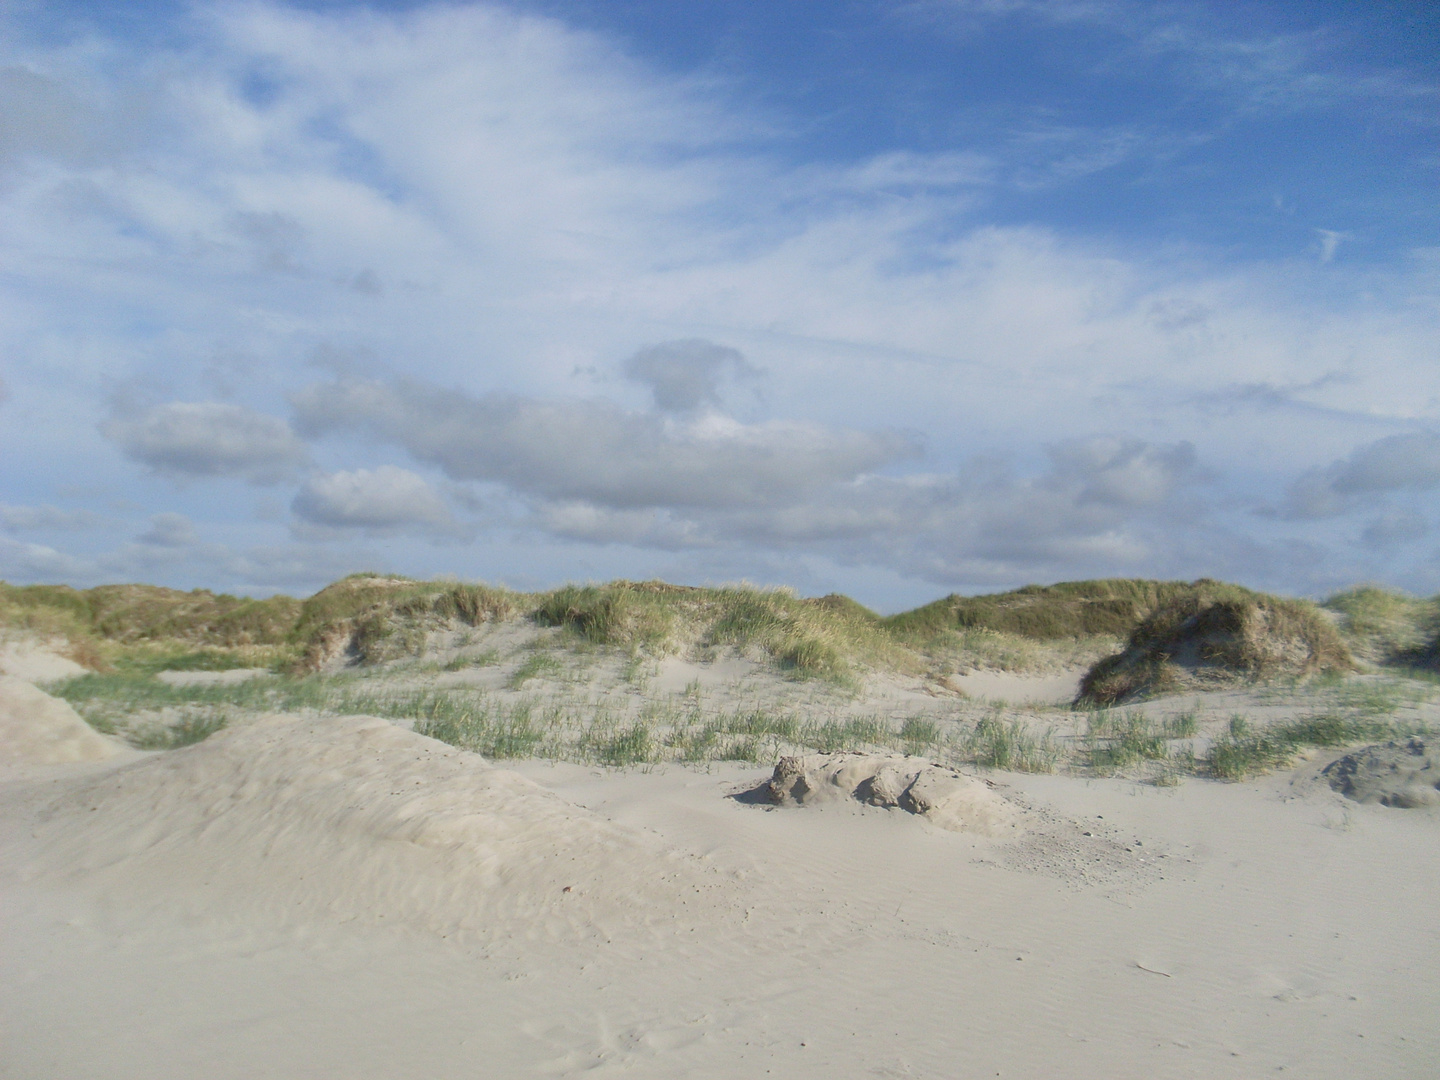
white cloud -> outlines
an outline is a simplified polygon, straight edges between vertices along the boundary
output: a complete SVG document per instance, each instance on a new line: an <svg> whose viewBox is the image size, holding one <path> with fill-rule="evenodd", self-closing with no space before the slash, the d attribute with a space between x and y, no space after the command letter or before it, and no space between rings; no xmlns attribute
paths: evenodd
<svg viewBox="0 0 1440 1080"><path fill-rule="evenodd" d="M1325 467L1307 471L1291 485L1285 507L1286 513L1295 518L1318 518L1342 515L1355 509L1374 505L1380 496L1396 492L1424 492L1440 487L1440 435L1432 431L1385 437L1359 447L1346 457Z"/></svg>
<svg viewBox="0 0 1440 1080"><path fill-rule="evenodd" d="M683 339L646 347L635 354L624 364L624 372L628 377L649 387L656 407L664 412L683 412L696 410L703 406L720 407L720 382L723 376L753 376L758 374L738 350L701 339Z"/></svg>
<svg viewBox="0 0 1440 1080"><path fill-rule="evenodd" d="M283 420L233 405L214 402L172 402L151 407L135 415L114 417L101 425L102 433L117 444L128 458L146 465L161 474L173 477L243 477L257 484L277 483L291 476L307 459L307 452Z"/></svg>
<svg viewBox="0 0 1440 1080"><path fill-rule="evenodd" d="M312 524L337 528L352 528L381 533L399 531L454 533L459 527L442 497L418 474L386 464L374 470L361 469L314 476L308 479L295 498L291 508L298 517Z"/></svg>
<svg viewBox="0 0 1440 1080"><path fill-rule="evenodd" d="M414 382L342 381L311 386L293 396L298 428L307 434L356 433L402 446L416 459L439 466L456 480L500 481L519 493L559 500L582 500L614 508L766 506L779 504L813 488L849 478L915 455L914 441L897 433L844 430L788 420L748 425L713 414L687 421L628 411L601 399L563 401L496 395L476 397Z"/></svg>
<svg viewBox="0 0 1440 1080"><path fill-rule="evenodd" d="M1317 237L1319 245L1319 259L1321 263L1329 263L1333 258L1341 242L1353 239L1352 234L1346 232L1333 230L1316 228L1314 231Z"/></svg>
<svg viewBox="0 0 1440 1080"><path fill-rule="evenodd" d="M149 530L137 537L137 542L148 546L169 549L174 549L190 547L198 542L199 538L192 522L183 515L171 511L152 516Z"/></svg>
<svg viewBox="0 0 1440 1080"><path fill-rule="evenodd" d="M65 553L46 545L20 542L0 536L0 579L21 583L34 582L63 582L88 581L94 577L95 565L90 559Z"/></svg>

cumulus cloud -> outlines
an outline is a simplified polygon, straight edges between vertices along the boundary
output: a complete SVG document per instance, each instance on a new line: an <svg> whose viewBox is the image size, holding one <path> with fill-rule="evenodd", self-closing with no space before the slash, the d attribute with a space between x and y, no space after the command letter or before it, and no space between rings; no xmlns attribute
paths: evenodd
<svg viewBox="0 0 1440 1080"><path fill-rule="evenodd" d="M192 522L182 514L166 512L152 516L149 529L137 538L137 542L148 546L171 549L189 547L198 542L198 536Z"/></svg>
<svg viewBox="0 0 1440 1080"><path fill-rule="evenodd" d="M22 542L0 536L0 579L18 582L88 581L94 577L96 565L93 560L63 552L47 545Z"/></svg>
<svg viewBox="0 0 1440 1080"><path fill-rule="evenodd" d="M1404 490L1430 490L1440 485L1440 433L1426 432L1388 437L1359 448L1344 461L1337 464L1330 476L1330 487L1340 495L1360 495L1376 492Z"/></svg>
<svg viewBox="0 0 1440 1080"><path fill-rule="evenodd" d="M103 434L118 445L126 457L172 478L221 477L242 477L256 484L278 483L291 477L308 459L308 451L283 420L230 404L211 402L172 402L151 407L133 416L118 416L100 425Z"/></svg>
<svg viewBox="0 0 1440 1080"><path fill-rule="evenodd" d="M993 461L976 460L952 474L885 475L883 468L919 452L905 436L780 422L747 426L714 411L686 418L661 411L637 414L601 400L567 401L447 392L414 381L389 383L344 379L310 387L294 397L297 429L308 435L356 434L402 446L416 459L440 466L453 480L498 482L527 507L519 522L553 538L669 551L738 549L824 553L841 563L866 563L946 582L1001 580L1019 574L1125 571L1163 556L1165 530L1192 521L1196 512L1178 493L1200 477L1193 445L1103 436L1059 440L1047 448L1048 467L1038 475L1021 476ZM308 486L294 506L299 517L320 524L365 524L359 511L322 511L320 492ZM396 510L373 523L393 524L415 514ZM353 496L354 474L343 474L345 497Z"/></svg>
<svg viewBox="0 0 1440 1080"><path fill-rule="evenodd" d="M308 479L292 503L292 511L302 520L315 525L345 529L360 529L380 533L403 531L455 532L458 526L443 498L418 474L386 464L374 470L361 469L314 476Z"/></svg>
<svg viewBox="0 0 1440 1080"><path fill-rule="evenodd" d="M1201 479L1189 444L1155 445L1132 439L1097 437L1065 441L1050 448L1050 467L1038 475L1023 477L994 462L974 461L955 473L901 476L865 475L816 486L781 505L679 506L618 509L580 500L536 500L529 524L555 536L603 544L623 544L672 551L724 549L823 554L839 563L884 566L902 573L945 583L1003 582L1036 577L1130 571L1169 556L1172 532L1203 528L1202 515L1183 495L1184 487Z"/></svg>
<svg viewBox="0 0 1440 1080"><path fill-rule="evenodd" d="M401 446L417 459L441 467L452 479L497 481L520 493L556 500L579 500L611 508L772 506L812 489L854 477L918 454L915 440L899 433L846 430L789 420L747 425L716 414L685 421L649 413L630 412L604 400L559 401L495 394L478 397L410 381L389 383L345 380L310 386L293 397L298 429L312 437L334 432L359 433Z"/></svg>
<svg viewBox="0 0 1440 1080"><path fill-rule="evenodd" d="M1375 503L1378 497L1391 493L1428 491L1440 486L1440 435L1431 431L1386 437L1361 446L1347 456L1326 467L1308 471L1291 484L1284 509L1288 516L1304 519L1338 516Z"/></svg>
<svg viewBox="0 0 1440 1080"><path fill-rule="evenodd" d="M639 351L625 363L625 375L651 388L656 408L666 412L685 412L708 406L718 407L721 403L719 389L722 375L742 376L759 374L738 350L718 345L703 339L684 339L650 346Z"/></svg>
<svg viewBox="0 0 1440 1080"><path fill-rule="evenodd" d="M1176 486L1195 466L1195 449L1188 441L1160 448L1141 441L1107 437L1063 441L1049 448L1054 483L1077 488L1076 504L1140 507L1159 503L1169 496Z"/></svg>

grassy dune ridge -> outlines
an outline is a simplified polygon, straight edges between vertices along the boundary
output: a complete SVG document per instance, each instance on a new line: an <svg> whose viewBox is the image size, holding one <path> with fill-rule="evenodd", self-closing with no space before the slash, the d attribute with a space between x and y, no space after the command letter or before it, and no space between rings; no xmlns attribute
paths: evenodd
<svg viewBox="0 0 1440 1080"><path fill-rule="evenodd" d="M56 641L94 672L53 686L95 726L155 750L193 743L246 714L301 709L386 716L490 757L543 756L610 765L643 765L662 761L773 760L775 754L846 749L925 754L951 762L1030 771L1076 768L1167 781L1199 770L1230 780L1280 764L1308 748L1414 730L1394 714L1428 694L1424 681L1366 683L1359 693L1343 684L1357 669L1422 674L1436 664L1440 598L1423 600L1365 585L1315 604L1207 580L1188 583L1123 579L1071 582L976 597L950 596L896 616L882 616L841 595L802 599L788 590L619 581L524 593L487 585L360 573L300 600L281 596L260 600L131 584L90 589L0 584L0 628ZM1177 694L1256 684L1310 688L1311 713L1278 725L1257 724L1240 715L1206 726L1190 711L1163 705ZM971 702L950 679L973 671L1041 673L1088 668L1073 714L1051 705ZM683 694L647 692L648 681L668 656L703 665L728 655L771 672L772 688L751 701L705 699L698 683ZM950 704L940 711L857 711L853 705L876 678L925 687ZM263 667L272 675L229 684L173 685L157 673ZM498 673L484 688L466 675L490 667ZM1158 701L1159 712L1128 706Z"/></svg>
<svg viewBox="0 0 1440 1080"><path fill-rule="evenodd" d="M0 584L0 626L60 641L72 656L94 670L212 670L256 666L298 672L318 670L342 661L368 666L422 654L428 635L446 627L479 625L518 618L565 630L578 642L656 656L729 646L762 654L794 676L845 681L867 671L954 673L974 669L1034 671L1094 664L1085 693L1094 703L1105 704L1174 689L1176 664L1253 677L1353 670L1357 660L1373 665L1434 668L1440 658L1440 598L1418 599L1373 586L1357 586L1317 605L1205 579L1191 583L1122 579L1069 582L972 597L953 595L893 616L881 616L845 596L801 598L786 590L745 586L687 587L656 581L569 585L544 593L524 593L484 584L416 580L394 575L356 574L301 600L285 596L256 599L143 585L109 585L81 591L67 586Z"/></svg>

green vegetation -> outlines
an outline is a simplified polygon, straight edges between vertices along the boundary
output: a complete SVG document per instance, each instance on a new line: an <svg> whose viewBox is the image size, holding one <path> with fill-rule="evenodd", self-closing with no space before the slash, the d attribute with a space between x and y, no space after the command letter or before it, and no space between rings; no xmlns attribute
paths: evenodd
<svg viewBox="0 0 1440 1080"><path fill-rule="evenodd" d="M1381 719L1330 714L1319 715L1257 729L1243 716L1233 716L1228 731L1211 745L1208 760L1209 773L1220 779L1239 780L1256 773L1288 765L1303 750L1316 747L1338 747L1393 738L1413 731Z"/></svg>
<svg viewBox="0 0 1440 1080"><path fill-rule="evenodd" d="M473 655L462 654L455 657L443 665L441 670L448 672L454 672L464 670L468 668L482 668L492 666L498 663L500 658L497 650L489 649Z"/></svg>
<svg viewBox="0 0 1440 1080"><path fill-rule="evenodd" d="M471 627L512 616L523 604L522 595L484 585L449 582L422 582L396 576L361 574L348 577L321 590L302 604L288 640L299 650L298 670L317 670L331 659L348 656L367 666L418 654L424 649L428 633L457 622Z"/></svg>
<svg viewBox="0 0 1440 1080"><path fill-rule="evenodd" d="M616 646L633 650L644 648L662 652L674 630L677 616L685 600L704 591L657 582L639 582L616 581L607 585L567 586L544 595L531 614L540 625L565 627L590 643Z"/></svg>
<svg viewBox="0 0 1440 1080"><path fill-rule="evenodd" d="M596 760L605 765L621 767L653 763L656 759L659 749L650 726L644 722L638 721L619 731L591 741L590 746Z"/></svg>
<svg viewBox="0 0 1440 1080"><path fill-rule="evenodd" d="M843 596L802 599L787 591L746 587L700 588L622 581L526 594L489 586L368 574L344 578L303 601L282 597L258 600L140 586L88 589L0 584L0 627L60 640L95 672L51 687L96 727L153 750L188 745L246 717L272 711L369 714L410 722L424 734L496 759L538 756L614 766L644 766L664 761L769 763L781 754L836 751L899 752L989 768L1047 772L1063 767L1170 783L1199 772L1230 780L1286 764L1304 749L1388 738L1407 729L1395 716L1432 697L1440 619L1440 599L1418 600L1368 585L1331 597L1324 608L1216 582L1089 581L945 600L884 618ZM1036 708L990 706L940 693L946 673L979 667L1043 671L1106 655L1088 673L1070 735L1037 726ZM1118 705L1165 693L1231 685L1257 678L1282 700L1302 681L1317 716L1263 728L1238 721L1207 744L1198 707L1156 716ZM657 701L647 689L670 653L713 657L733 649L796 679L767 707L713 706L697 681L683 693ZM872 671L928 675L943 705L912 715L855 715L852 694ZM172 686L154 677L164 671L220 671L239 667L267 668L271 675L227 684ZM531 651L517 655L512 637L482 651L489 623L529 618ZM417 686L421 675L501 664L505 672L444 688ZM629 686L596 694L575 669L600 659ZM1353 657L1406 668L1407 677L1352 677ZM561 676L564 685L550 705L532 699L538 680Z"/></svg>
<svg viewBox="0 0 1440 1080"><path fill-rule="evenodd" d="M1351 652L1370 662L1421 668L1440 665L1440 597L1422 601L1370 585L1351 589L1324 602L1334 622L1312 605L1206 580L1191 583L1120 579L1068 582L971 597L953 595L897 616L881 617L845 596L802 599L786 591L746 587L694 588L651 581L566 586L543 594L524 594L486 585L356 573L301 601L281 595L260 600L139 585L115 585L80 591L66 586L0 586L0 625L63 641L69 654L99 671L221 670L238 666L314 672L340 659L371 665L420 656L434 633L523 616L570 633L571 647L608 647L654 658L689 648L728 646L761 652L790 674L852 687L867 669L886 668L910 674L989 668L1015 671L1052 669L1113 654L1118 640L1129 642L1125 650L1096 664L1086 687L1086 701L1101 706L1180 688L1196 670L1258 679L1351 670Z"/></svg>
<svg viewBox="0 0 1440 1080"><path fill-rule="evenodd" d="M1003 720L998 709L993 714L980 720L961 745L958 759L984 767L1021 772L1054 773L1060 758L1060 751L1048 730L1037 735L1022 720Z"/></svg>
<svg viewBox="0 0 1440 1080"><path fill-rule="evenodd" d="M1198 705L1188 710L1173 715L1167 718L1163 726L1163 730L1166 738L1173 739L1189 738L1197 735L1199 728L1199 709Z"/></svg>
<svg viewBox="0 0 1440 1080"><path fill-rule="evenodd" d="M898 739L908 754L920 755L937 748L941 745L941 734L939 724L931 718L911 717L903 721L898 733Z"/></svg>
<svg viewBox="0 0 1440 1080"><path fill-rule="evenodd" d="M544 738L544 732L534 724L534 704L524 700L506 709L487 702L476 702L460 699L450 694L429 692L416 695L403 701L393 700L381 703L382 714L416 719L414 731L494 760L535 756Z"/></svg>
<svg viewBox="0 0 1440 1080"><path fill-rule="evenodd" d="M1164 761L1169 755L1168 732L1156 726L1153 721L1137 710L1116 711L1107 709L1089 715L1085 740L1085 752L1091 767L1102 775L1136 767L1146 762Z"/></svg>
<svg viewBox="0 0 1440 1080"><path fill-rule="evenodd" d="M156 670L175 664L211 669L270 665L288 659L286 636L300 604L287 596L256 600L197 590L188 592L146 585L111 585L82 591L65 586L13 586L0 581L0 626L22 630L42 638L64 640L66 653L84 665L99 670L125 665Z"/></svg>
<svg viewBox="0 0 1440 1080"><path fill-rule="evenodd" d="M661 582L615 582L601 586L567 586L542 596L532 615L542 625L564 627L586 642L657 655L676 651L687 642L761 649L783 669L801 678L816 677L843 684L852 678L853 665L886 662L898 666L916 666L917 660L897 647L877 616L847 598L831 596L812 600L798 598L786 591L736 587L707 589L673 586Z"/></svg>
<svg viewBox="0 0 1440 1080"><path fill-rule="evenodd" d="M1102 579L1043 586L1031 585L1009 592L971 597L952 595L885 621L892 631L902 638L925 643L948 631L983 630L1041 641L1054 641L1098 636L1124 639L1148 612L1193 588L1192 584L1134 579Z"/></svg>
<svg viewBox="0 0 1440 1080"><path fill-rule="evenodd" d="M560 661L554 656L546 652L537 651L531 654L510 677L509 684L510 689L518 689L531 679L557 675L563 670Z"/></svg>

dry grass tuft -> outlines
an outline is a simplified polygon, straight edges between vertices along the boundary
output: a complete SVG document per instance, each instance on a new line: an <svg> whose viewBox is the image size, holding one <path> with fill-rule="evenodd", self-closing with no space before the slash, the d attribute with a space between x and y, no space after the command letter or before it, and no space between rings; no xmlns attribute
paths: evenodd
<svg viewBox="0 0 1440 1080"><path fill-rule="evenodd" d="M1338 614L1342 633L1356 655L1372 664L1432 668L1440 666L1440 597L1420 599L1372 585L1362 585L1327 598L1321 606Z"/></svg>

